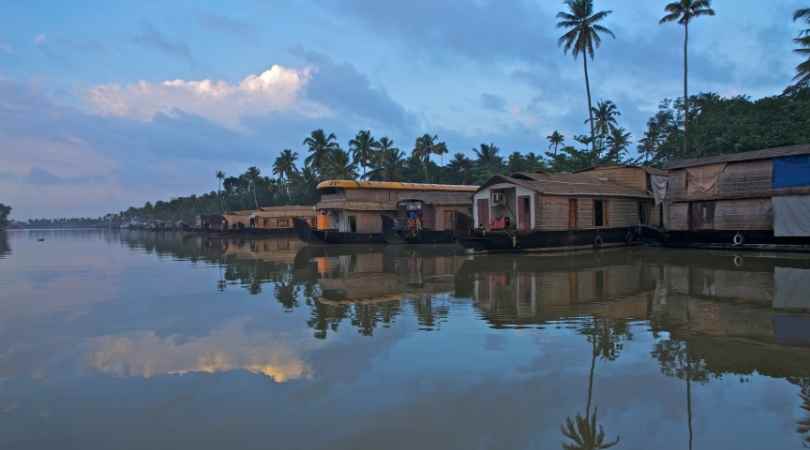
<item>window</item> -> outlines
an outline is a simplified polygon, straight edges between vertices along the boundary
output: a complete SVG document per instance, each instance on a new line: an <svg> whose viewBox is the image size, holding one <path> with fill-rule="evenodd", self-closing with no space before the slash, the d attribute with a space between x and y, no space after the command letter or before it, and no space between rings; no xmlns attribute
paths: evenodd
<svg viewBox="0 0 810 450"><path fill-rule="evenodd" d="M604 226L606 222L605 219L605 209L604 200L594 200L593 204L594 206L594 227L600 227Z"/></svg>
<svg viewBox="0 0 810 450"><path fill-rule="evenodd" d="M277 219L277 227L280 228L286 228L290 227L290 219L288 218L281 218Z"/></svg>
<svg viewBox="0 0 810 450"><path fill-rule="evenodd" d="M348 216L349 227L349 231L355 233L353 232L357 232L357 223L356 216Z"/></svg>

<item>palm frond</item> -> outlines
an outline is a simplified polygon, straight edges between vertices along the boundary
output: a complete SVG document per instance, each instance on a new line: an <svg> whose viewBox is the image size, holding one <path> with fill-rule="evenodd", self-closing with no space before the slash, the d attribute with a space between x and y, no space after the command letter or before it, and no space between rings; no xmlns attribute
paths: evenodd
<svg viewBox="0 0 810 450"><path fill-rule="evenodd" d="M715 16L716 14L714 10L712 9L701 9L693 12L692 15L693 17L710 16Z"/></svg>
<svg viewBox="0 0 810 450"><path fill-rule="evenodd" d="M679 11L678 13L672 13L665 16L661 19L659 20L659 24L664 24L669 22L673 22L680 19L681 15Z"/></svg>
<svg viewBox="0 0 810 450"><path fill-rule="evenodd" d="M794 13L793 20L796 21L801 20L799 19L805 18L809 20L810 22L810 8L803 8L798 10Z"/></svg>
<svg viewBox="0 0 810 450"><path fill-rule="evenodd" d="M615 39L616 37L614 33L609 29L601 25L595 25L593 26L594 30L595 30L609 35Z"/></svg>

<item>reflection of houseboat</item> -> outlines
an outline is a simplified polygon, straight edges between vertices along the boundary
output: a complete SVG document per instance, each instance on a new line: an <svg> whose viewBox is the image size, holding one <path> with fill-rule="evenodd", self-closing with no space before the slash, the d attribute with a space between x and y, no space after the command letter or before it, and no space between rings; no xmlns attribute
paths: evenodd
<svg viewBox="0 0 810 450"><path fill-rule="evenodd" d="M301 239L309 242L337 244L382 243L389 241L420 243L453 242L455 238L469 228L470 205L472 194L477 188L473 186L446 185L388 182L334 180L321 182L318 186L322 200L316 205L317 215L314 227L300 220L296 220L296 230Z"/></svg>
<svg viewBox="0 0 810 450"><path fill-rule="evenodd" d="M198 228L203 231L223 232L232 231L263 235L292 233L293 229L293 219L298 219L311 224L315 216L315 212L312 206L280 206L278 207L263 207L256 210L248 210L227 212L221 215L203 215L198 218Z"/></svg>
<svg viewBox="0 0 810 450"><path fill-rule="evenodd" d="M666 227L669 235L668 243L675 245L703 245L714 244L718 247L755 248L767 244L770 249L810 250L810 144L673 162L666 167L670 171Z"/></svg>
<svg viewBox="0 0 810 450"><path fill-rule="evenodd" d="M488 251L511 250L570 249L625 245L637 241L642 225L660 226L659 207L653 207L652 180L658 171L643 167L614 166L594 169L571 174L520 173L509 176L494 176L474 194L475 228L471 236L459 240L467 248Z"/></svg>

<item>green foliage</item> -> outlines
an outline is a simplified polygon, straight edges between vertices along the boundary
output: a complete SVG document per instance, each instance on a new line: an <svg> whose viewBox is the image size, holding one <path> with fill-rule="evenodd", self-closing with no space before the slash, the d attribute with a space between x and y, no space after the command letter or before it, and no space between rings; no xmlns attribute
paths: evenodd
<svg viewBox="0 0 810 450"><path fill-rule="evenodd" d="M8 224L8 218L12 210L13 209L9 206L0 203L0 229L4 229Z"/></svg>
<svg viewBox="0 0 810 450"><path fill-rule="evenodd" d="M794 21L805 21L809 28L801 30L794 41L798 46L794 51L806 59L799 64L796 68L796 74L794 81L796 82L795 87L810 87L810 8L804 8L796 11L794 15Z"/></svg>

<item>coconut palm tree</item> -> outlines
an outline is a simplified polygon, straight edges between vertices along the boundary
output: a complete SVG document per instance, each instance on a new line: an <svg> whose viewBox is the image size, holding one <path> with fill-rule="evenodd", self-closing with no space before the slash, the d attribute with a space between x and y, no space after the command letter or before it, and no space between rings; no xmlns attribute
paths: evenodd
<svg viewBox="0 0 810 450"><path fill-rule="evenodd" d="M425 134L416 139L414 147L411 154L422 161L424 172L425 181L429 181L429 172L428 172L431 155L445 155L448 151L445 143L438 141L438 135L433 135Z"/></svg>
<svg viewBox="0 0 810 450"><path fill-rule="evenodd" d="M371 134L370 130L360 130L357 134L349 143L349 148L352 154L354 164L359 165L362 169L362 178L366 178L366 171L372 160L377 143Z"/></svg>
<svg viewBox="0 0 810 450"><path fill-rule="evenodd" d="M252 191L255 208L258 210L259 206L257 199L256 190L256 183L259 179L261 174L261 170L254 166L250 166L246 172L245 175L249 183L250 189Z"/></svg>
<svg viewBox="0 0 810 450"><path fill-rule="evenodd" d="M796 67L797 73L794 79L796 82L796 86L810 86L810 27L802 30L794 40L800 47L794 50L798 54L808 58ZM794 21L798 21L804 19L810 26L810 8L804 8L796 11L794 15Z"/></svg>
<svg viewBox="0 0 810 450"><path fill-rule="evenodd" d="M478 173L478 179L483 180L487 179L501 172L504 165L503 158L499 156L500 149L493 143L488 144L480 144L479 149L472 149L476 157L475 165Z"/></svg>
<svg viewBox="0 0 810 450"><path fill-rule="evenodd" d="M472 183L473 177L473 171L474 165L472 160L462 153L456 153L453 158L448 164L447 168L454 178L455 182L462 184L468 184Z"/></svg>
<svg viewBox="0 0 810 450"><path fill-rule="evenodd" d="M711 0L678 0L665 6L666 15L658 23L663 24L677 21L677 23L684 26L684 44L683 48L684 60L684 94L683 98L684 118L684 132L683 149L684 155L688 155L688 117L689 113L688 100L688 47L689 25L691 21L695 18L703 16L714 16L715 12L711 7Z"/></svg>
<svg viewBox="0 0 810 450"><path fill-rule="evenodd" d="M558 147L563 144L565 139L564 135L557 130L555 130L552 134L546 137L549 142L549 146L550 150L553 146L553 155L556 156L557 154Z"/></svg>
<svg viewBox="0 0 810 450"><path fill-rule="evenodd" d="M222 193L223 179L224 181L226 175L225 174L222 170L218 170L216 173L216 177L218 180L218 196L220 204L221 210L224 214L224 206L222 197Z"/></svg>
<svg viewBox="0 0 810 450"><path fill-rule="evenodd" d="M562 446L564 450L601 450L613 447L619 443L621 437L617 437L614 441L607 442L604 428L596 423L597 411L595 410L593 414L582 418L578 413L574 419L566 418L566 423L561 428L563 435L571 440L571 443L564 443Z"/></svg>
<svg viewBox="0 0 810 450"><path fill-rule="evenodd" d="M405 165L405 161L404 154L395 146L394 141L386 137L382 137L377 143L373 159L371 163L372 170L368 174L369 178L385 180L395 180L400 178Z"/></svg>
<svg viewBox="0 0 810 450"><path fill-rule="evenodd" d="M613 163L619 163L623 154L627 149L630 144L631 133L621 127L614 127L616 126L610 128L610 132L607 138L608 152L606 156L606 160Z"/></svg>
<svg viewBox="0 0 810 450"><path fill-rule="evenodd" d="M356 166L348 152L342 149L338 148L331 152L328 161L326 165L325 174L330 178L336 179L351 180L355 179L357 176Z"/></svg>
<svg viewBox="0 0 810 450"><path fill-rule="evenodd" d="M602 101L598 101L596 107L592 110L594 118L595 128L597 136L607 136L612 128L618 125L617 119L621 114L615 104L609 100Z"/></svg>
<svg viewBox="0 0 810 450"><path fill-rule="evenodd" d="M334 133L327 135L322 129L318 129L311 132L311 135L304 140L303 144L307 146L309 154L305 161L306 166L312 168L320 176L323 167L330 157L330 153L340 148Z"/></svg>
<svg viewBox="0 0 810 450"><path fill-rule="evenodd" d="M564 3L568 6L568 12L560 12L556 15L559 20L557 24L557 28L563 28L567 30L558 40L558 44L563 47L564 53L571 53L575 59L582 54L585 78L591 133L592 149L595 153L594 127L592 109L591 93L587 61L589 56L592 60L595 55L595 49L601 46L601 33L615 37L612 31L599 23L612 13L612 11L601 11L594 13L593 0L568 0Z"/></svg>
<svg viewBox="0 0 810 450"><path fill-rule="evenodd" d="M296 171L295 163L298 158L298 154L289 149L284 149L276 159L273 168L273 174L277 176L280 183L284 185L285 193L289 196L289 183L290 179Z"/></svg>

